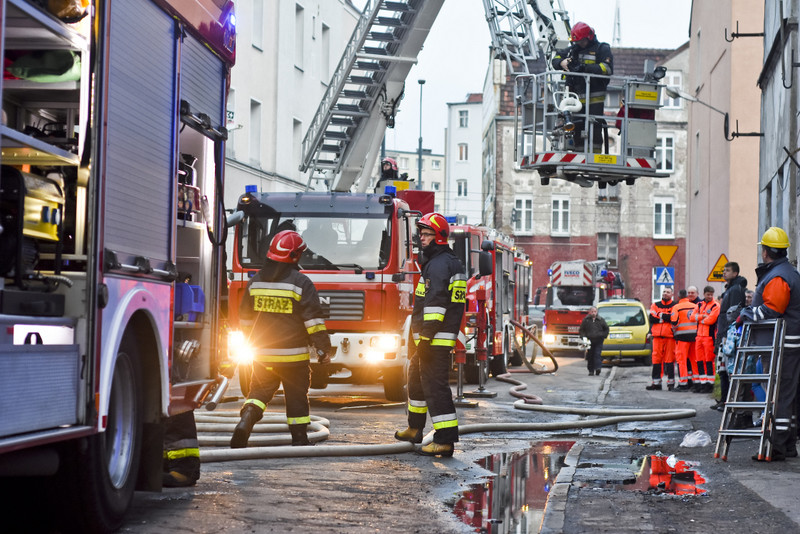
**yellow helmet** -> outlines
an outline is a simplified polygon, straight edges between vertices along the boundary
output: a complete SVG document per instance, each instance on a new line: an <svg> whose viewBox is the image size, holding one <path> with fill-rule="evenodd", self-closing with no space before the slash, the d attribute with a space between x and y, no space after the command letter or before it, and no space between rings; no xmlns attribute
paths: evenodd
<svg viewBox="0 0 800 534"><path fill-rule="evenodd" d="M778 227L771 227L766 230L758 244L772 248L781 249L789 248L790 245L788 236L784 230Z"/></svg>

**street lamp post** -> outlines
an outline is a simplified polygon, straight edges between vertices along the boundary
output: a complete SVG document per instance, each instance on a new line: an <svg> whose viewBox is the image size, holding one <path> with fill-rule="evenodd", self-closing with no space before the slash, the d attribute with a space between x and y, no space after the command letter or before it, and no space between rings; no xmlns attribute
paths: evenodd
<svg viewBox="0 0 800 534"><path fill-rule="evenodd" d="M665 90L668 96L672 98L682 98L688 101L700 104L722 115L724 119L723 127L724 131L724 137L730 141L729 134L729 117L728 113L721 110L675 87L666 87Z"/></svg>
<svg viewBox="0 0 800 534"><path fill-rule="evenodd" d="M420 115L419 122L419 132L418 155L418 180L416 186L417 191L422 189L422 155L423 151L422 144L422 98L423 86L425 83L425 79L419 79L418 82L420 86L420 96L419 111Z"/></svg>

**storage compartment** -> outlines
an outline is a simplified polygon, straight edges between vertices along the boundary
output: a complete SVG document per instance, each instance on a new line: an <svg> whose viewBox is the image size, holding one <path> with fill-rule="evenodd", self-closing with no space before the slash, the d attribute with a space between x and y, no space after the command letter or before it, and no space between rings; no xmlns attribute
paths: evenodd
<svg viewBox="0 0 800 534"><path fill-rule="evenodd" d="M202 287L185 283L175 283L175 319L178 321L195 322L200 321L205 310L205 296Z"/></svg>

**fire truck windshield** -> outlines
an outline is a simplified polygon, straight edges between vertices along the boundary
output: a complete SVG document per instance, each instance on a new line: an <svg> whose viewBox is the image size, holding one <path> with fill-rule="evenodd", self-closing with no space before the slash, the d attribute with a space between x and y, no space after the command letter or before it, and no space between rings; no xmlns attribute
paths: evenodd
<svg viewBox="0 0 800 534"><path fill-rule="evenodd" d="M555 286L548 289L548 304L550 307L573 306L591 306L593 303L593 288L589 286Z"/></svg>
<svg viewBox="0 0 800 534"><path fill-rule="evenodd" d="M345 270L355 268L379 270L386 266L390 257L391 237L389 221L387 216L354 218L351 213L344 216L333 216L329 214L305 214L301 215L284 213L280 218L259 217L249 217L245 222L239 245L242 267L255 268L262 266L272 236L279 231L289 229L297 231L303 238L308 247L298 263L303 270Z"/></svg>

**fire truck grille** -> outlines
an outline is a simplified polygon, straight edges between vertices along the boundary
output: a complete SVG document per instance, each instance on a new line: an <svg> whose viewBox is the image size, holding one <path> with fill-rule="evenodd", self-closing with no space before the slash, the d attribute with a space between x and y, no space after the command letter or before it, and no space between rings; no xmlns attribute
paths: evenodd
<svg viewBox="0 0 800 534"><path fill-rule="evenodd" d="M365 296L365 292L361 291L318 291L319 296L323 306L323 310L328 312L327 319L335 321L360 321L364 319Z"/></svg>

